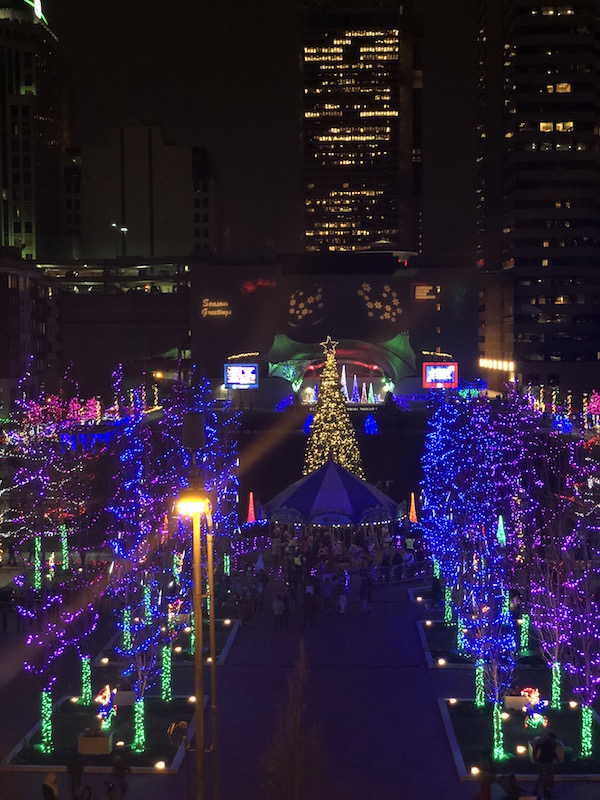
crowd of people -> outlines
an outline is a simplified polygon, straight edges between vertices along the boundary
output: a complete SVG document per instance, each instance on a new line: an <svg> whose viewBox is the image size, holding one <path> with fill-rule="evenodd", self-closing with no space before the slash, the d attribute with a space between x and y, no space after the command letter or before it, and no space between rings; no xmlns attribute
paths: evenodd
<svg viewBox="0 0 600 800"><path fill-rule="evenodd" d="M229 576L222 577L217 588L217 601L222 612L238 613L242 625L250 625L254 614L273 613L275 630L289 629L291 612L301 611L301 628L312 628L318 610L346 613L348 592L353 581L357 582L358 595L362 614L370 613L372 588L377 583L396 582L425 573L426 563L422 538L409 528L403 533L393 534L388 525L376 525L359 528L329 528L324 526L300 528L294 526L274 525L269 549L261 554L254 553L247 557L245 567Z"/></svg>

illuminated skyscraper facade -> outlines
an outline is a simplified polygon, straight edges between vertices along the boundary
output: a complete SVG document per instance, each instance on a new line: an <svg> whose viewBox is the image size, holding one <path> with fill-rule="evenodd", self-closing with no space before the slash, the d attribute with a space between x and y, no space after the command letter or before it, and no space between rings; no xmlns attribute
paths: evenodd
<svg viewBox="0 0 600 800"><path fill-rule="evenodd" d="M497 388L508 376L505 366L514 363L514 372L524 383L561 385L561 389L589 388L591 365L597 370L600 355L600 109L597 99L600 94L600 58L597 45L600 35L600 0L550 2L537 0L489 0L480 4L481 97L479 210L480 214L479 268L482 274L480 301L480 362Z"/></svg>
<svg viewBox="0 0 600 800"><path fill-rule="evenodd" d="M306 15L303 52L304 106L303 137L305 177L305 246L308 251L359 251L381 246L405 249L413 248L412 170L413 128L412 105L413 67L410 3L353 1L329 3Z"/></svg>
<svg viewBox="0 0 600 800"><path fill-rule="evenodd" d="M23 258L52 257L56 252L62 232L61 197L61 173L63 154L69 138L68 119L68 99L69 71L56 38L48 27L42 2L36 0L0 0L0 246L18 249Z"/></svg>

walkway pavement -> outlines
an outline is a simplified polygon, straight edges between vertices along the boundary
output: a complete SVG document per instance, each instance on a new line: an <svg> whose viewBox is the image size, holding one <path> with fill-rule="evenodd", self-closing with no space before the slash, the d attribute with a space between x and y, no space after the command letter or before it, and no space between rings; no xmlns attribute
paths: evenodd
<svg viewBox="0 0 600 800"><path fill-rule="evenodd" d="M254 618L250 628L241 628L225 665L218 670L221 800L265 800L260 762L274 735L277 717L285 699L288 675L298 656L300 639L304 639L310 671L306 693L306 717L319 728L322 742L323 774L315 800L421 800L472 800L477 794L477 786L458 779L437 704L437 696L473 696L471 671L427 669L415 623L424 613L422 606L409 603L406 586L379 585L374 589L371 615L362 617L355 584L345 616L331 612L318 614L313 630L300 631L300 612L293 613L289 631L275 631L267 595L266 613ZM34 703L16 700L28 679L21 676L0 693L4 722L0 721L0 757L25 733L35 712ZM184 768L175 776L133 776L127 800L184 800L186 796ZM0 800L20 800L41 797L41 776L0 772ZM557 784L555 800L590 800L599 796L599 784ZM175 681L191 681L191 670L182 668ZM69 796L64 774L60 777L61 799ZM91 776L99 798L102 778ZM22 719L15 714L16 702L23 703ZM5 713L11 714L10 737ZM503 796L496 785L492 797ZM276 588L271 580L268 595ZM210 716L207 712L206 725L210 730Z"/></svg>

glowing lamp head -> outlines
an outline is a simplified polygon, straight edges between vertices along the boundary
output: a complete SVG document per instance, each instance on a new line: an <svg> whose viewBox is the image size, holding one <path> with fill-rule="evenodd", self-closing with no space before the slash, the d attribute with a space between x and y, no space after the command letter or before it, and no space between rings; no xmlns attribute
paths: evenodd
<svg viewBox="0 0 600 800"><path fill-rule="evenodd" d="M525 753L526 751L526 747L523 745L518 745L516 748L516 750L517 754L521 755Z"/></svg>
<svg viewBox="0 0 600 800"><path fill-rule="evenodd" d="M479 769L477 766L473 766L472 768L471 766L471 774L475 776L479 775L480 770Z"/></svg>
<svg viewBox="0 0 600 800"><path fill-rule="evenodd" d="M447 662L446 661L444 658L439 658L437 662L439 666L443 667L444 666L445 666Z"/></svg>
<svg viewBox="0 0 600 800"><path fill-rule="evenodd" d="M182 516L192 516L196 514L205 514L210 508L210 502L204 490L195 488L189 488L181 491L177 503L177 511Z"/></svg>
<svg viewBox="0 0 600 800"><path fill-rule="evenodd" d="M166 768L166 764L163 760L156 762L155 767L158 770L163 770Z"/></svg>

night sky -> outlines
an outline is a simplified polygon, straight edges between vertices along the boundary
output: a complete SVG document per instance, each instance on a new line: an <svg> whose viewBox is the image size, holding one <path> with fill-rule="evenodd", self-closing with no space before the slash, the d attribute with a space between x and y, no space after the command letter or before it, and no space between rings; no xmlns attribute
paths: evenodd
<svg viewBox="0 0 600 800"><path fill-rule="evenodd" d="M44 7L49 23L68 53L73 66L75 137L80 144L102 142L113 125L136 123L160 125L168 142L206 146L213 156L222 181L230 249L244 253L297 251L301 249L302 179L300 156L301 86L299 0L227 0L178 0L174 3L155 0L46 0ZM425 17L426 121L424 160L426 188L431 185L425 208L426 244L431 256L462 260L471 251L472 237L472 101L476 79L473 47L464 47L473 30L472 0L420 0Z"/></svg>

